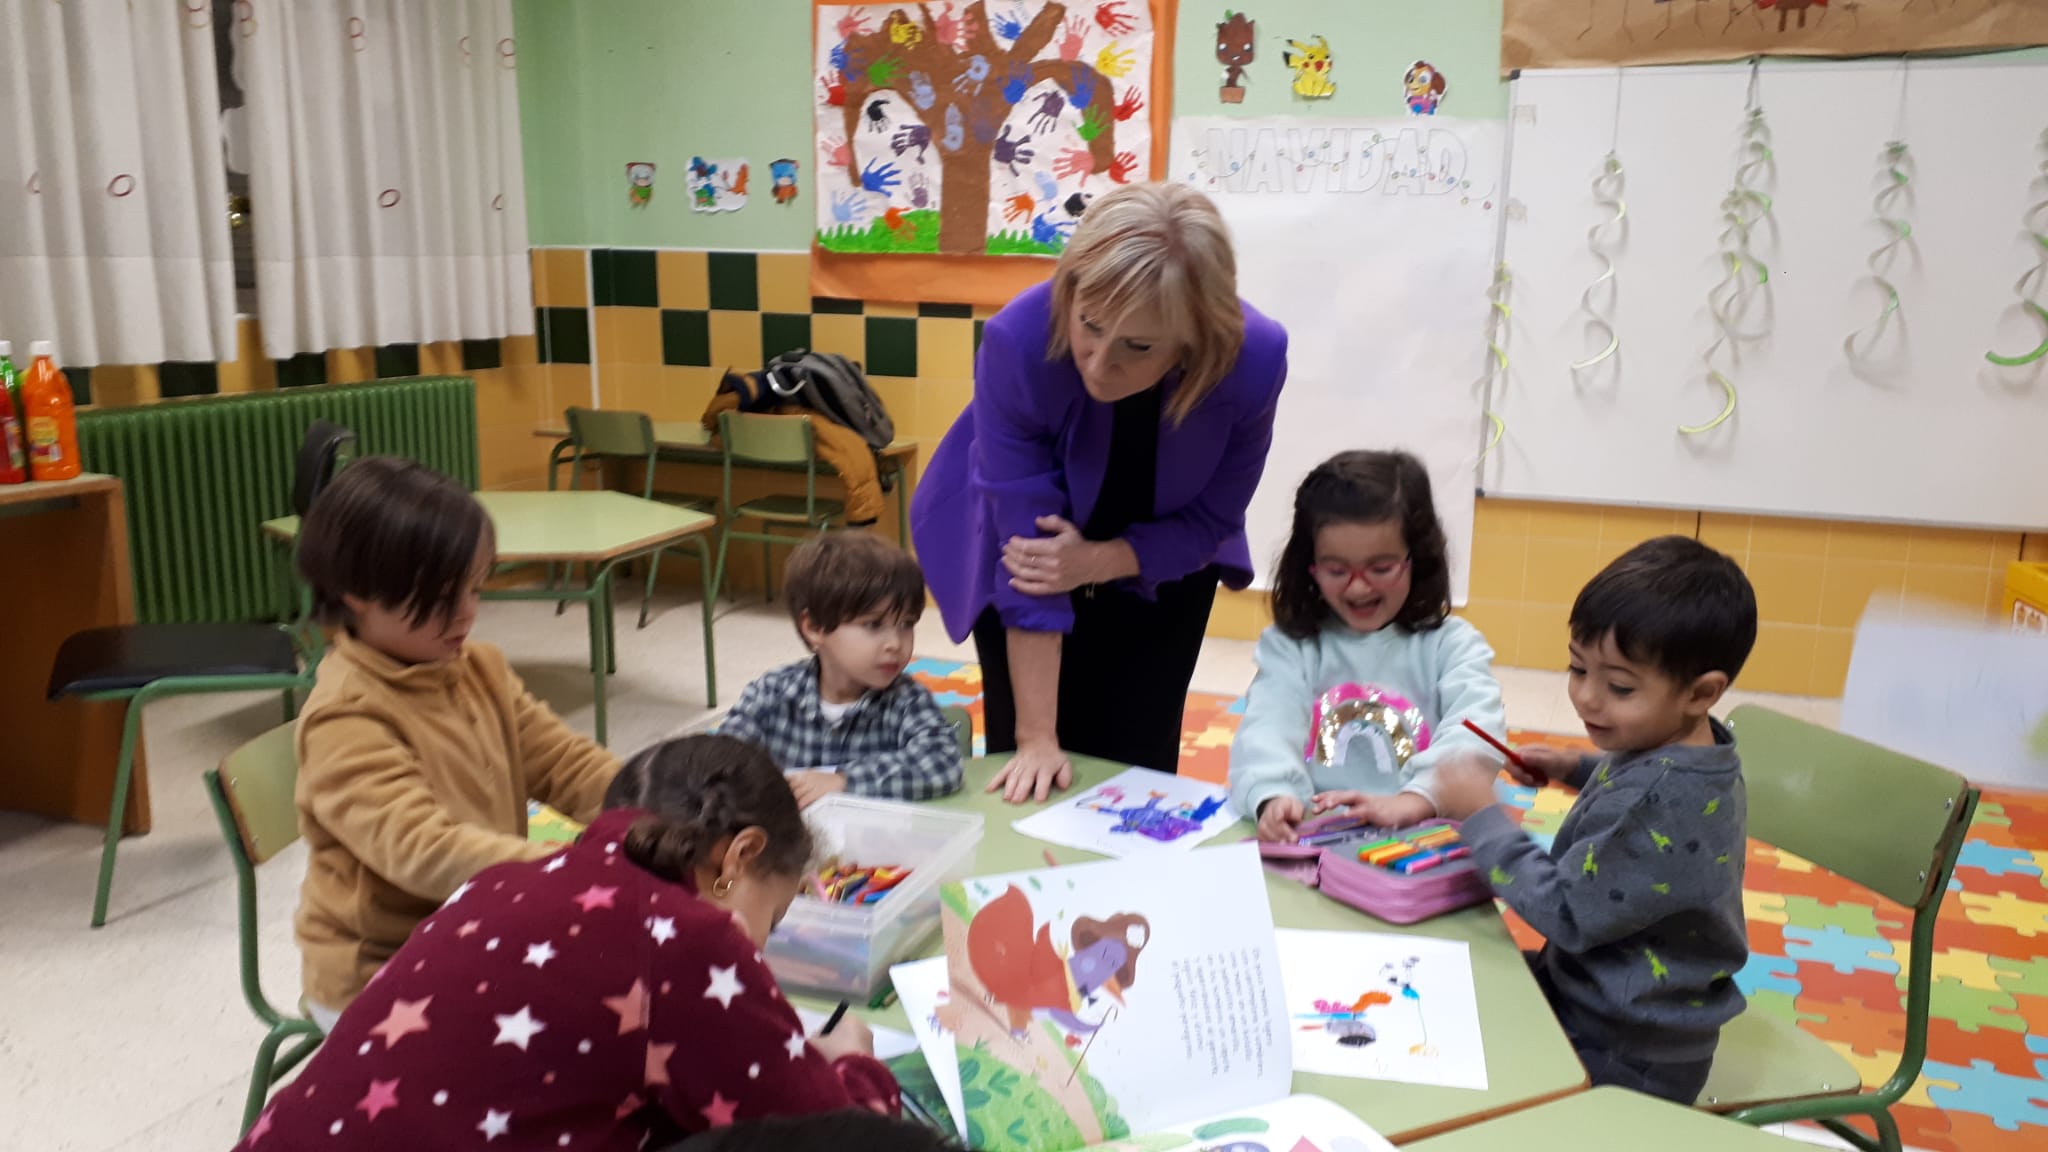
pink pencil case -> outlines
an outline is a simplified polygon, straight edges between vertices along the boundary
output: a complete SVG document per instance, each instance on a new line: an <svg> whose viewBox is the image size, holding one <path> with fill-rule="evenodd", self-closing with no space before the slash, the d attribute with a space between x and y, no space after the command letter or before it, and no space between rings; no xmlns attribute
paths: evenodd
<svg viewBox="0 0 2048 1152"><path fill-rule="evenodd" d="M1492 891L1469 855L1410 874L1358 860L1358 849L1393 835L1391 830L1362 825L1341 814L1305 822L1298 832L1304 842L1293 844L1260 843L1260 853L1268 869L1317 889L1325 895L1393 924L1409 924L1490 899ZM1434 827L1458 828L1457 822L1437 819L1401 831L1409 835Z"/></svg>

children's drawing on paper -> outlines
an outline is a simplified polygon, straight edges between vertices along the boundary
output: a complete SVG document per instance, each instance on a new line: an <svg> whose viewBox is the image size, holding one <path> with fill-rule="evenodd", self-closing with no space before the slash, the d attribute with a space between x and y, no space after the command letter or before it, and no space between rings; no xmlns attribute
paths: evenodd
<svg viewBox="0 0 2048 1152"><path fill-rule="evenodd" d="M786 206L796 200L799 194L799 183L798 179L799 163L793 159L778 159L771 162L771 195L777 205Z"/></svg>
<svg viewBox="0 0 2048 1152"><path fill-rule="evenodd" d="M1330 74L1333 62L1330 46L1324 37L1316 36L1309 42L1288 40L1289 50L1282 53L1283 63L1295 73L1292 87L1295 95L1307 99L1326 99L1336 95L1337 87Z"/></svg>
<svg viewBox="0 0 2048 1152"><path fill-rule="evenodd" d="M1241 104L1245 93L1244 83L1249 65L1255 60L1256 26L1254 21L1244 13L1226 11L1225 20L1216 26L1216 59L1225 69L1219 93L1220 102L1227 104Z"/></svg>
<svg viewBox="0 0 2048 1152"><path fill-rule="evenodd" d="M1053 843L1119 857L1166 852L1184 852L1235 823L1238 815L1229 807L1227 792L1219 787L1143 769L1130 769L1079 795L1014 823L1015 828L1026 835Z"/></svg>
<svg viewBox="0 0 2048 1152"><path fill-rule="evenodd" d="M1447 91L1447 80L1440 71L1426 61L1416 61L1404 76L1404 91L1407 107L1410 113L1416 115L1434 115Z"/></svg>
<svg viewBox="0 0 2048 1152"><path fill-rule="evenodd" d="M1199 118L1174 156L1171 178L1210 193L1371 194L1417 198L1425 202L1491 211L1496 207L1490 157L1469 144L1473 128L1451 119L1420 121L1416 119L1316 122ZM1478 187L1473 186L1475 170L1485 174Z"/></svg>
<svg viewBox="0 0 2048 1152"><path fill-rule="evenodd" d="M1227 1107L1240 1107L1284 1094L1290 1076L1280 973L1266 928L1265 889L1254 849L1235 846L1182 857L1172 866L1139 861L1076 866L966 881L943 890L948 995L932 1010L931 1029L949 1040L958 1065L966 1133L970 1146L988 1149L1069 1149L1123 1138ZM1216 923L1216 906L1245 910L1227 926Z"/></svg>
<svg viewBox="0 0 2048 1152"><path fill-rule="evenodd" d="M692 200L692 211L709 213L737 211L746 205L749 167L745 159L709 159L693 156L689 166L688 185Z"/></svg>
<svg viewBox="0 0 2048 1152"><path fill-rule="evenodd" d="M1342 1076L1485 1089L1486 1075L1468 948L1465 942L1395 935L1281 930L1278 934L1292 1028L1294 1062L1297 1070Z"/></svg>
<svg viewBox="0 0 2048 1152"><path fill-rule="evenodd" d="M821 248L834 252L1057 255L1064 248L1089 200L1119 184L1149 179L1152 127L1148 104L1154 40L1149 4L1139 0L1067 5L1055 0L948 3L827 5L816 8L817 82L814 97L820 175L816 239Z"/></svg>
<svg viewBox="0 0 2048 1152"><path fill-rule="evenodd" d="M651 201L656 170L656 165L648 162L634 162L626 165L628 184L629 202L633 208L645 208Z"/></svg>
<svg viewBox="0 0 2048 1152"><path fill-rule="evenodd" d="M1293 1095L1263 1105L1178 1126L1137 1139L1102 1146L1102 1152L1392 1152L1393 1146L1355 1115L1325 1098L1308 1095Z"/></svg>

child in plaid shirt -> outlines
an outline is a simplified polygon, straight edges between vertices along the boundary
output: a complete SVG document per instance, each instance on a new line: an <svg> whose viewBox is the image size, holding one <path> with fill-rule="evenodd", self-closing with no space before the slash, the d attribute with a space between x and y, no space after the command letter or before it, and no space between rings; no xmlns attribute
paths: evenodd
<svg viewBox="0 0 2048 1152"><path fill-rule="evenodd" d="M963 785L958 737L927 690L904 673L927 597L923 575L914 557L863 530L827 533L797 547L786 570L786 598L795 626L814 656L768 673L748 685L718 731L763 746L787 772L800 805L806 806L834 792L909 801L927 800L956 791Z"/></svg>

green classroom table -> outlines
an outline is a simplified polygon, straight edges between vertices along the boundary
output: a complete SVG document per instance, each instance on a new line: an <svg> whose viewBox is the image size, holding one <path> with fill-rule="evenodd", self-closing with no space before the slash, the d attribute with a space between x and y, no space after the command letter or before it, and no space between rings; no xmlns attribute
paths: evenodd
<svg viewBox="0 0 2048 1152"><path fill-rule="evenodd" d="M487 492L475 494L494 524L499 566L557 563L588 567L588 582L582 587L500 589L485 592L485 599L569 601L583 602L587 610L595 711L595 737L601 744L607 739L606 676L615 670L611 574L619 563L686 544L698 553L703 581L703 645L707 682L707 706L716 706L715 651L713 631L712 565L707 536L718 521L707 514L611 491L576 492ZM264 522L262 532L287 545L295 538L300 520L294 516Z"/></svg>
<svg viewBox="0 0 2048 1152"><path fill-rule="evenodd" d="M1323 1096L1353 1112L1393 1142L1404 1143L1581 1092L1587 1083L1584 1071L1497 911L1490 902L1408 926L1392 925L1339 904L1295 882L1269 876L1268 887L1274 923L1283 928L1364 931L1460 939L1469 943L1487 1064L1489 1089L1480 1091L1296 1073L1293 1091ZM1010 823L1035 809L1007 805L984 789L1008 756L969 760L964 791L930 804L941 809L982 814L985 828L971 875L997 874L1043 867L1047 844L1015 832ZM1123 770L1125 766L1076 757L1073 791L1089 788ZM907 1031L909 1023L899 1004L883 1010L861 1012L873 1024ZM1243 822L1207 842L1222 845L1251 836L1254 826ZM1051 849L1063 864L1101 858L1069 848ZM799 996L792 999L827 1012L835 1003ZM943 951L936 939L926 955Z"/></svg>
<svg viewBox="0 0 2048 1152"><path fill-rule="evenodd" d="M1710 1114L1617 1088L1603 1087L1409 1145L1416 1152L1600 1152L1607 1149L1631 1149L1655 1146L1656 1152L1777 1152L1801 1146L1756 1128Z"/></svg>

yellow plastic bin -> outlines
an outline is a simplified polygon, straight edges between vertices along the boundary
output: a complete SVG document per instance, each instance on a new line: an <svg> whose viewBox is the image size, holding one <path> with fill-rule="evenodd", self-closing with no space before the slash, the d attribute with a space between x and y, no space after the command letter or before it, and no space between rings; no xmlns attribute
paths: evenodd
<svg viewBox="0 0 2048 1152"><path fill-rule="evenodd" d="M2048 564L2017 562L2009 565L2004 598L2006 617L2015 631L2048 633Z"/></svg>

